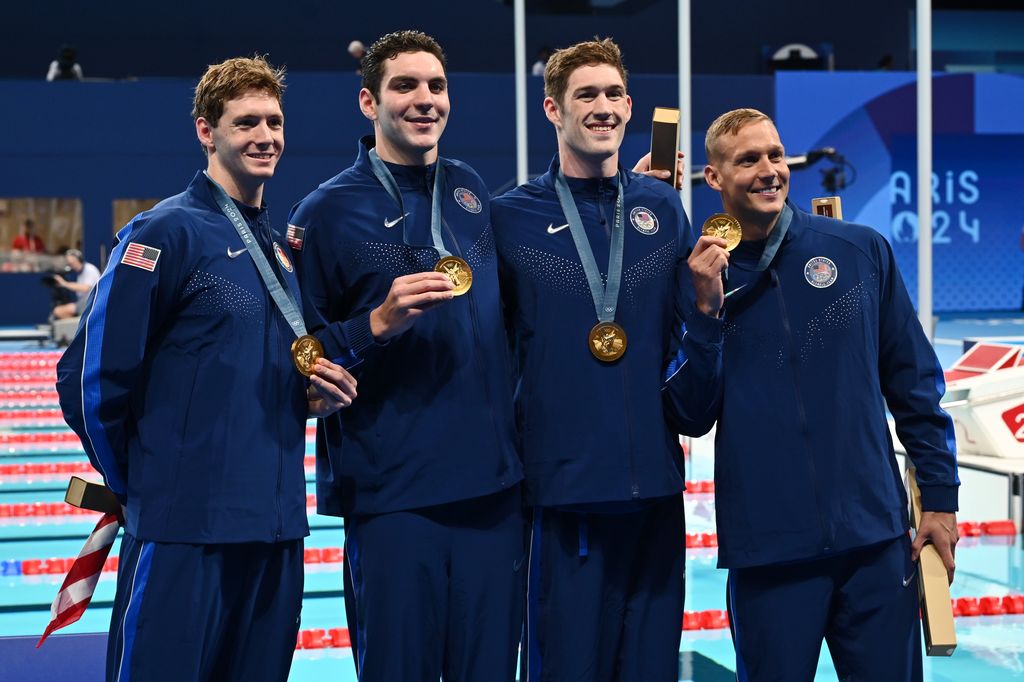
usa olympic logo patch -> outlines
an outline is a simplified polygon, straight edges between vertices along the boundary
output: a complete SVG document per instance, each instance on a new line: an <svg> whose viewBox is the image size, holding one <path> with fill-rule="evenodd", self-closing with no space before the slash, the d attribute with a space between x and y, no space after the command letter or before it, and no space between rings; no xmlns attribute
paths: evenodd
<svg viewBox="0 0 1024 682"><path fill-rule="evenodd" d="M285 268L288 272L292 272L293 269L289 259L280 245L276 241L273 244L273 249L276 257L281 266Z"/></svg>
<svg viewBox="0 0 1024 682"><path fill-rule="evenodd" d="M806 281L812 286L819 289L826 288L835 283L838 273L837 268L833 261L826 257L814 257L805 264L804 273Z"/></svg>
<svg viewBox="0 0 1024 682"><path fill-rule="evenodd" d="M648 236L656 233L659 227L659 223L655 214L650 209L640 206L633 209L630 214L630 220L633 226L641 233Z"/></svg>
<svg viewBox="0 0 1024 682"><path fill-rule="evenodd" d="M479 214L482 210L482 204L476 195L471 190L461 187L454 189L454 195L455 199L460 206L467 211L474 214Z"/></svg>

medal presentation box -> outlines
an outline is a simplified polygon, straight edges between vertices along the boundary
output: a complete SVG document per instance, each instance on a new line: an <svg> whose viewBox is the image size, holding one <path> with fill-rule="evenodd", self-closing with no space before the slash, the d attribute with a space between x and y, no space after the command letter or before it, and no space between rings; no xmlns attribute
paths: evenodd
<svg viewBox="0 0 1024 682"><path fill-rule="evenodd" d="M678 109L672 108L655 107L653 117L651 139L651 155L650 166L651 170L669 170L672 176L664 180L673 187L677 186L677 152L679 145L679 131L680 113Z"/></svg>
<svg viewBox="0 0 1024 682"><path fill-rule="evenodd" d="M918 567L919 577L918 581L926 652L928 656L951 656L956 648L957 644L947 572L942 560L935 547L929 543L923 547L919 557ZM907 475L908 494L911 504L911 522L916 531L920 521L922 512L920 491L916 481L916 471L912 468L908 468Z"/></svg>
<svg viewBox="0 0 1024 682"><path fill-rule="evenodd" d="M108 514L121 514L121 507L119 501L111 490L102 484L87 481L74 475L70 480L65 497L65 502L75 507Z"/></svg>
<svg viewBox="0 0 1024 682"><path fill-rule="evenodd" d="M842 205L840 196L831 196L833 197L815 198L811 200L812 208L813 213L821 216L838 219L842 220Z"/></svg>

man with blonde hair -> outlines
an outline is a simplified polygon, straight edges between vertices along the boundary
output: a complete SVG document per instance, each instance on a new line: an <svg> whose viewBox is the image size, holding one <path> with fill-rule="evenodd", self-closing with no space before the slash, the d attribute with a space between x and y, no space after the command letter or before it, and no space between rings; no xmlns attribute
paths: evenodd
<svg viewBox="0 0 1024 682"><path fill-rule="evenodd" d="M294 270L263 204L263 184L272 176L284 147L283 73L258 57L234 59L209 67L196 88L193 113L196 133L208 161L185 191L134 217L119 233L109 263L83 311L80 329L58 365L58 390L65 419L78 434L91 461L122 505L125 524L107 654L107 680L286 680L299 624L303 581L303 537L308 534L305 499L304 436L307 416L326 416L353 401L356 383L342 367L321 358L304 378L293 364L291 347L303 330Z"/></svg>
<svg viewBox="0 0 1024 682"><path fill-rule="evenodd" d="M619 164L619 150L632 109L619 47L611 39L594 40L556 51L546 65L544 110L556 133L558 152L546 174L492 201L492 212L504 301L515 352L517 410L529 503L534 507L529 556L526 623L521 668L524 680L571 680L667 682L677 680L685 579L682 456L674 429L685 432L705 430L718 374L722 321L716 318L723 296L721 273L727 261L722 240L704 236L696 245L678 196L665 182L626 171ZM661 392L671 384L684 411L670 428L663 413ZM684 349L668 376L664 371L672 345ZM692 281L696 296L683 298L683 283Z"/></svg>
<svg viewBox="0 0 1024 682"><path fill-rule="evenodd" d="M730 257L723 360L727 368L716 406L716 508L720 567L728 568L728 604L739 680L813 680L823 639L827 642L840 679L913 681L922 679L916 558L926 541L935 545L953 579L958 480L952 422L938 404L944 390L943 373L909 299L888 242L872 228L804 212L787 200L790 174L779 133L769 116L751 108L725 112L707 129L705 180L722 198L723 208L742 225L742 240ZM899 438L916 468L924 511L915 540L908 538L907 502L886 419L886 407L894 417Z"/></svg>

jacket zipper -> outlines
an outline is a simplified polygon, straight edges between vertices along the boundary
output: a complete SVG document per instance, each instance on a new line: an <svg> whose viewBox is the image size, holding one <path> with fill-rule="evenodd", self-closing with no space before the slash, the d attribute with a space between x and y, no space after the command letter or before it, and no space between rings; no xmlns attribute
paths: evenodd
<svg viewBox="0 0 1024 682"><path fill-rule="evenodd" d="M799 378L797 370L794 340L780 280L774 267L769 269L771 282L776 291L776 297L779 304L781 319L787 342L786 346L789 356L786 360L792 371L795 402L797 408L801 432L801 438L804 444L805 454L810 472L821 535L823 548L826 552L831 549L831 544L822 510L820 487L813 455L809 446L807 417L806 412L799 389Z"/></svg>
<svg viewBox="0 0 1024 682"><path fill-rule="evenodd" d="M470 289L467 293L469 300L470 314L474 337L476 351L474 355L483 383L486 395L488 411L497 440L500 444L502 438L501 433L494 410L491 392L486 371L480 352L482 345L479 329L478 316L476 309L474 292ZM460 245L442 212L441 223L453 245L456 253L461 259L463 255ZM499 462L499 467L503 467L505 463L503 457Z"/></svg>

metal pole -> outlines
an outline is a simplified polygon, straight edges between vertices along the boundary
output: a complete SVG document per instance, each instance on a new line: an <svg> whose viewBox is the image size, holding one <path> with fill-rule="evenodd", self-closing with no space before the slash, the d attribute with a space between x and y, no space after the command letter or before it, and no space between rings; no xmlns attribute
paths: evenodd
<svg viewBox="0 0 1024 682"><path fill-rule="evenodd" d="M514 0L515 62L514 67L515 81L516 151L516 184L524 184L528 179L527 128L526 103L527 96L526 92L527 72L525 12L525 0Z"/></svg>
<svg viewBox="0 0 1024 682"><path fill-rule="evenodd" d="M684 162L682 178L682 201L687 215L693 222L692 207L692 184L690 180L692 165L692 145L691 70L690 0L678 0L678 61L679 81L678 85L680 116L680 146L684 156Z"/></svg>
<svg viewBox="0 0 1024 682"><path fill-rule="evenodd" d="M917 74L917 149L918 221L918 316L927 338L932 341L934 334L932 317L933 313L932 288L932 149L932 60L931 7L930 0L916 0Z"/></svg>

